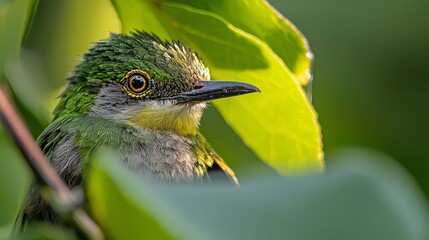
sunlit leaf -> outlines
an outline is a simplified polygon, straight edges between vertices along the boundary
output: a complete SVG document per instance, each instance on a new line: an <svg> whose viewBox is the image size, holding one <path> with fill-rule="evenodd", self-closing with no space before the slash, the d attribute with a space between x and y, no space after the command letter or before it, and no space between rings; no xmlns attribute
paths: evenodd
<svg viewBox="0 0 429 240"><path fill-rule="evenodd" d="M268 1L260 0L244 0L240 1L222 0L213 1L211 0L167 0L164 2L180 3L202 10L208 11L220 16L236 27L256 37L267 44L283 61L287 66L295 75L300 83L304 85L308 83L310 76L310 67L312 59L312 55L305 37L299 32L295 26L269 5Z"/></svg>
<svg viewBox="0 0 429 240"><path fill-rule="evenodd" d="M182 40L198 52L203 58L211 70L213 79L232 79L250 83L259 87L263 93L222 100L215 101L214 104L231 127L256 154L260 158L280 172L285 173L298 172L323 168L323 157L320 131L315 112L292 73L267 43L232 24L216 13L195 8L188 5L162 1L156 3L141 1L126 1L114 0L125 30L138 29L156 33L168 32L173 38ZM156 11L163 28L159 24L151 25L144 21L144 16L135 17L129 12L137 9L142 12L149 11Z"/></svg>
<svg viewBox="0 0 429 240"><path fill-rule="evenodd" d="M132 174L119 163L118 159L108 152L97 156L89 179L88 190L89 200L97 218L104 228L113 238L134 239L143 239L151 234L162 238L189 239L319 239L357 239L423 240L429 236L427 226L429 222L426 203L414 182L406 172L386 157L363 151L347 151L335 155L335 159L338 164L329 169L326 174L283 178L263 177L249 181L244 181L239 189L231 186L215 185L203 185L157 184Z"/></svg>

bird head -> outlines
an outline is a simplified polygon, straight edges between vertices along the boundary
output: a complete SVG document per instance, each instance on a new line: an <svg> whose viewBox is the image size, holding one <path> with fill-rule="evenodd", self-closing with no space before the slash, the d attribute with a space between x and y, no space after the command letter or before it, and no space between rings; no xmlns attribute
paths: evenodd
<svg viewBox="0 0 429 240"><path fill-rule="evenodd" d="M179 42L164 42L154 35L141 32L135 32L130 35L118 34L111 34L107 40L98 42L85 54L82 61L68 79L69 83L62 95L59 103L54 113L56 119L63 116L86 115L84 114L105 118L139 127L157 131L173 131L183 135L191 135L196 133L203 110L209 100L259 91L256 87L244 83L221 81L210 81L210 75L201 58L194 52Z"/></svg>

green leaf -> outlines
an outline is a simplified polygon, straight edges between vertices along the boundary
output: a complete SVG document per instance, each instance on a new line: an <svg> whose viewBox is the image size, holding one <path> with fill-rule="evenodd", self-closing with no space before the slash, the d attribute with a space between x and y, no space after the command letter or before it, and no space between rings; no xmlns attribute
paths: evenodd
<svg viewBox="0 0 429 240"><path fill-rule="evenodd" d="M0 0L0 7L1 7L6 4L10 2L10 1L14 1L12 0Z"/></svg>
<svg viewBox="0 0 429 240"><path fill-rule="evenodd" d="M133 31L137 29L149 29L156 30L156 34L161 38L172 40L162 20L157 15L159 14L149 1L140 1L136 0L128 1L119 1L111 0L117 12L120 19L127 19L127 21L122 21L122 28L124 32L128 32Z"/></svg>
<svg viewBox="0 0 429 240"><path fill-rule="evenodd" d="M256 37L267 44L283 61L287 66L291 70L302 85L308 84L310 77L310 70L312 58L312 53L305 38L293 24L273 8L267 1L261 0L245 0L241 1L221 0L214 1L208 0L166 0L165 2L173 2L185 4L194 8L210 12L222 17L234 26Z"/></svg>
<svg viewBox="0 0 429 240"><path fill-rule="evenodd" d="M98 222L103 226L112 239L135 239L136 235L144 239L172 239L172 235L164 227L159 224L157 213L148 208L142 208L139 203L143 205L148 205L153 203L155 199L151 199L151 195L134 198L130 198L122 194L119 186L114 179L107 176L103 169L99 169L98 163L94 170L93 174L90 175L91 183L87 192L88 199L90 203L92 212L94 213ZM121 167L116 165L117 156L111 152L105 152L97 157L99 163L106 160L105 164L108 169L119 167L117 174L121 175L125 173ZM139 214L128 214L133 212ZM125 182L130 179L124 179Z"/></svg>
<svg viewBox="0 0 429 240"><path fill-rule="evenodd" d="M1 152L0 168L0 239L7 239L11 230L16 217L26 192L28 188L30 175L19 152L6 134L0 125L0 154Z"/></svg>
<svg viewBox="0 0 429 240"><path fill-rule="evenodd" d="M37 5L38 0L15 0L13 1L9 1L0 4L0 34L1 38L0 51L0 81L4 80L4 65L9 61L18 57L21 44L24 38L32 18L33 13Z"/></svg>
<svg viewBox="0 0 429 240"><path fill-rule="evenodd" d="M427 226L429 224L427 204L412 178L390 159L373 153L359 150L349 150L335 154L334 161L338 163L323 174L283 178L266 176L252 181L243 181L240 190L234 187L221 185L204 185L156 184L147 179L132 174L120 164L118 159L108 152L103 152L94 162L87 186L89 202L99 222L112 238L141 239L158 235L162 238L189 239L337 239L361 239L420 240L429 238Z"/></svg>
<svg viewBox="0 0 429 240"><path fill-rule="evenodd" d="M154 4L149 1L126 1L114 0L115 5L126 31L132 29L142 29L150 32L159 33L168 32L173 38L182 40L198 52L204 59L215 79L233 79L253 84L259 87L262 93L215 101L214 104L230 126L256 154L260 158L281 173L292 173L311 170L319 170L323 168L321 135L316 114L297 81L294 75L267 43L234 25L216 13L195 8L186 4L158 1ZM145 15L141 14L138 18L129 12L138 10L142 12L155 11L159 20L164 28L159 25L150 25L143 19ZM248 15L248 19L252 19L252 15Z"/></svg>
<svg viewBox="0 0 429 240"><path fill-rule="evenodd" d="M0 51L0 83L8 82L8 84L14 90L10 92L16 103L23 114L33 133L40 133L40 125L47 124L48 115L41 102L41 98L37 91L40 87L40 75L33 71L40 64L39 59L35 59L26 52L22 55L23 59L20 58L21 49L21 45L27 33L37 6L38 0L14 0L5 2L0 4L0 34L1 38Z"/></svg>
<svg viewBox="0 0 429 240"><path fill-rule="evenodd" d="M28 187L29 179L30 175L23 161L21 156L0 125L0 151L1 155L0 168L0 195L1 199L0 210L0 239L7 239L12 229L16 217L21 207L22 202ZM0 34L1 38L0 51L0 83L3 83L6 79L5 75L6 67L10 62L14 62L18 61L22 41L25 37L37 4L37 0L15 0L11 1L4 1L0 2Z"/></svg>
<svg viewBox="0 0 429 240"><path fill-rule="evenodd" d="M49 223L33 223L26 227L26 229L24 233L12 239L19 240L60 240L58 239L65 240L76 240L78 239L70 229L66 229L62 227L57 226L48 224Z"/></svg>

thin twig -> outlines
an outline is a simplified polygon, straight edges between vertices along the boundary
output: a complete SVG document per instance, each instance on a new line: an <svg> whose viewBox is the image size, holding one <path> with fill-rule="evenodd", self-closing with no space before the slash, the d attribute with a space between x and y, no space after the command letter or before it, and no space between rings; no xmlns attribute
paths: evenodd
<svg viewBox="0 0 429 240"><path fill-rule="evenodd" d="M52 194L43 194L42 196L46 198L45 200L50 203L53 208L57 210L65 211L65 215L71 216L71 219L81 235L91 239L104 239L103 235L99 227L79 205L77 199L73 193L65 183L61 179L45 158L43 153L36 143L11 103L4 87L0 86L0 119L7 130L24 156L24 158L41 184L48 187Z"/></svg>

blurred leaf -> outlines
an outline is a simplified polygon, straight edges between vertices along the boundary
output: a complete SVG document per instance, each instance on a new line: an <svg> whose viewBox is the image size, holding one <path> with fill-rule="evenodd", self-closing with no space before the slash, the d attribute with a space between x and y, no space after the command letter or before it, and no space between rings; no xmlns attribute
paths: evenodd
<svg viewBox="0 0 429 240"><path fill-rule="evenodd" d="M70 230L67 230L62 228L58 226L49 225L49 224L36 223L28 226L24 233L20 236L19 236L14 240L57 240L61 239L62 240L75 240L77 239Z"/></svg>
<svg viewBox="0 0 429 240"><path fill-rule="evenodd" d="M0 166L0 233L0 239L5 239L8 237L26 192L29 184L29 172L21 158L21 156L17 149L3 130L2 126L0 126L0 151L1 155Z"/></svg>
<svg viewBox="0 0 429 240"><path fill-rule="evenodd" d="M348 151L335 155L340 163L329 169L326 174L284 178L263 177L255 181L242 182L241 189L220 185L205 185L155 184L146 179L132 174L120 164L113 154L105 151L96 157L88 183L88 198L98 220L104 228L113 238L134 239L142 239L150 234L164 238L193 239L357 239L423 240L428 238L428 211L425 201L411 178L402 168L383 156L363 151Z"/></svg>
<svg viewBox="0 0 429 240"><path fill-rule="evenodd" d="M429 198L429 179L428 175L429 161L428 141L429 129L429 111L423 110L429 106L429 98L427 94L429 89L429 33L428 29L429 17L429 1L415 0L406 1L398 0L389 0L371 1L371 5L358 1L345 2L341 0L326 1L314 0L305 1L299 0L269 0L278 10L284 14L303 30L310 41L312 48L316 54L314 95L318 97L314 106L320 114L319 121L323 127L324 139L324 150L328 152L346 144L361 145L375 149L394 157L414 176Z"/></svg>
<svg viewBox="0 0 429 240"><path fill-rule="evenodd" d="M37 8L37 16L34 20L28 35L21 49L18 59L12 59L7 62L5 74L12 89L17 98L14 102L19 102L19 112L24 115L30 111L32 118L23 117L35 137L42 131L37 125L46 127L51 118L51 114L66 83L67 74L81 58L81 54L89 48L96 41L107 38L110 31L116 32L120 30L119 21L110 1L100 0L87 1L83 0L73 0L69 1L41 1Z"/></svg>
<svg viewBox="0 0 429 240"><path fill-rule="evenodd" d="M147 1L140 1L136 0L128 1L121 1L111 0L117 12L119 17L122 21L122 28L123 32L128 32L132 31L136 29L141 29L156 30L156 34L161 38L171 40L170 34L168 32L162 19L159 18L159 14L153 6L151 2Z"/></svg>
<svg viewBox="0 0 429 240"><path fill-rule="evenodd" d="M1 7L6 4L10 2L11 1L13 0L0 0L0 7Z"/></svg>
<svg viewBox="0 0 429 240"><path fill-rule="evenodd" d="M95 42L109 37L109 32L119 32L121 28L119 20L115 11L110 1L102 0L68 0L62 1L49 0L40 2L32 29L25 43L26 48L37 54L38 60L42 66L44 79L40 79L40 84L44 85L49 90L43 94L51 94L57 92L51 100L59 96L60 90L67 82L65 79L68 75L81 60L83 55ZM41 98L46 97L42 94Z"/></svg>
<svg viewBox="0 0 429 240"><path fill-rule="evenodd" d="M48 123L47 119L45 119L41 116L37 116L38 112L33 110L12 91L10 94L12 95L12 99L17 108L22 119L25 123L26 125L29 129L33 137L37 136L43 131L45 127Z"/></svg>
<svg viewBox="0 0 429 240"><path fill-rule="evenodd" d="M15 98L21 112L26 116L32 117L26 120L33 134L41 131L41 125L47 124L47 115L40 103L40 97L36 97L37 90L40 86L38 79L39 74L34 74L34 71L30 72L28 68L24 68L30 66L32 70L39 62L33 61L24 67L20 58L20 54L21 44L27 32L38 2L37 0L13 0L0 4L0 34L1 38L0 51L0 82L2 83L7 80L11 85L14 90L12 94ZM23 60L28 61L25 55Z"/></svg>
<svg viewBox="0 0 429 240"><path fill-rule="evenodd" d="M22 47L19 58L10 59L5 65L5 75L14 93L17 97L19 101L25 109L21 108L18 110L23 111L31 111L39 123L44 126L48 124L51 115L49 111L48 106L42 96L46 95L47 90L47 86L43 84L40 84L45 77L41 70L40 60L36 54Z"/></svg>
<svg viewBox="0 0 429 240"><path fill-rule="evenodd" d="M404 171L404 168L390 158L382 154L362 149L344 148L336 151L330 156L329 160L338 168L348 168L350 172L359 174L363 170L368 180L374 182L373 186L374 190L380 192L380 200L384 202L386 208L392 211L392 218L401 223L398 227L404 231L405 235L404 239L429 239L429 218L428 203L416 182L409 173Z"/></svg>
<svg viewBox="0 0 429 240"><path fill-rule="evenodd" d="M3 80L4 74L3 72L5 63L11 59L16 59L18 56L22 41L24 38L32 16L37 4L37 0L15 0L13 1L9 1L0 5L0 34L1 38L0 51L0 80Z"/></svg>
<svg viewBox="0 0 429 240"><path fill-rule="evenodd" d="M128 1L114 0L114 4L122 21L125 30L140 29L162 35L166 32L174 38L180 39L196 50L202 56L216 79L234 79L256 85L261 89L262 94L256 94L223 100L214 101L215 105L226 121L243 140L260 158L280 172L287 173L314 170L319 170L323 168L321 136L315 113L294 76L281 59L271 49L269 45L256 37L235 26L216 13L199 9L183 4L161 1L157 1L155 5L149 1ZM129 14L136 11L145 12L156 11L159 24L150 25L152 20L144 21L145 14ZM247 19L252 19L254 15L247 15Z"/></svg>
<svg viewBox="0 0 429 240"><path fill-rule="evenodd" d="M94 176L91 181L87 195L91 205L91 209L99 222L113 239L172 239L172 235L159 223L158 214L150 208L142 208L139 203L140 201L144 205L148 205L154 202L153 199L149 200L145 198L130 198L122 194L118 185L113 178L109 178L104 171L97 166L94 170ZM115 166L116 155L111 152L107 152L110 154L104 154L97 157L99 160L104 159L110 167L121 167ZM118 169L117 174L124 174L123 169ZM139 214L129 214L134 212Z"/></svg>

